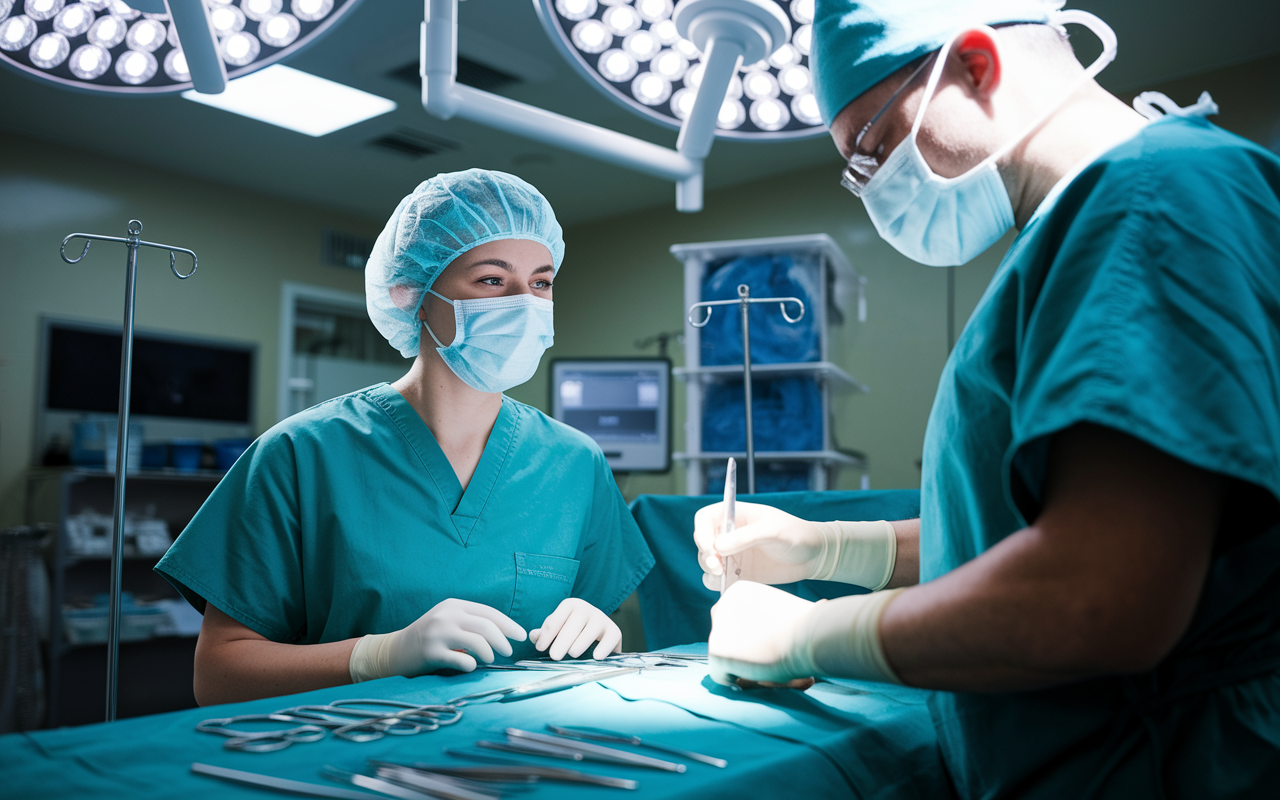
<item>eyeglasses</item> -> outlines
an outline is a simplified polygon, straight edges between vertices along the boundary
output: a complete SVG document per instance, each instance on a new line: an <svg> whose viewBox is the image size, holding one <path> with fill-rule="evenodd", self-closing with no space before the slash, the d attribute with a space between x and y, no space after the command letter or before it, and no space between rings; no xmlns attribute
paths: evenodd
<svg viewBox="0 0 1280 800"><path fill-rule="evenodd" d="M871 128L889 109L899 97L933 60L937 53L925 58L872 118L864 125L855 138L853 152L841 177L841 185L859 198L871 179L881 166L878 156L858 152L862 141Z"/></svg>

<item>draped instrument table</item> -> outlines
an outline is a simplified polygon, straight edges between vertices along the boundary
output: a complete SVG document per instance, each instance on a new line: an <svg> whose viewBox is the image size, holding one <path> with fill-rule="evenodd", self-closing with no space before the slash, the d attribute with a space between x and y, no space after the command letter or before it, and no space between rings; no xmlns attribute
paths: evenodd
<svg viewBox="0 0 1280 800"><path fill-rule="evenodd" d="M521 759L638 780L638 791L544 782L518 794L522 798L748 798L920 798L949 796L924 691L869 683L818 684L804 694L790 690L734 691L711 683L704 664L694 663L683 669L649 670L515 702L490 702L465 706L463 719L454 726L410 736L389 736L364 744L331 738L266 754L224 750L223 737L195 731L201 720L353 698L376 698L435 704L481 689L525 683L549 675L544 671L480 671L467 675L393 678L290 696L54 730L0 736L0 797L53 799L103 797L204 799L297 796L231 784L189 772L192 761L337 787L319 775L324 765L364 772L366 759L477 764L443 754L445 748L471 747L479 739L501 739L506 726L542 732L546 723L600 727L727 759L725 770L687 759L688 772L678 774L614 764ZM706 651L699 645L679 649Z"/></svg>

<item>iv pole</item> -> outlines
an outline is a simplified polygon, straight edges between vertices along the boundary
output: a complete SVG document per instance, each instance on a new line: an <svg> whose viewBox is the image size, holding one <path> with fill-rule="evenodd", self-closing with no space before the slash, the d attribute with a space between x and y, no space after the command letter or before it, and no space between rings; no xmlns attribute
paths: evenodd
<svg viewBox="0 0 1280 800"><path fill-rule="evenodd" d="M126 274L116 452L113 513L112 554L110 580L110 606L109 610L106 697L106 721L115 721L117 709L118 664L121 615L121 575L122 571L129 409L130 405L137 253L139 246L170 250L170 266L174 275L180 279L190 278L198 266L196 254L192 250L140 240L143 225L136 219L128 223L128 237L122 238L80 233L73 233L64 238L60 250L61 257L68 264L78 263L87 255L91 240L123 243L127 246ZM66 245L76 237L86 240L82 253L74 259L67 256ZM176 265L176 251L192 256L192 268L185 274L178 272Z"/></svg>
<svg viewBox="0 0 1280 800"><path fill-rule="evenodd" d="M746 450L748 493L755 494L755 465L751 376L749 305L759 303L778 303L782 316L787 323L794 324L803 319L805 312L804 302L795 297L750 298L750 287L744 284L737 287L739 299L699 302L690 306L687 317L689 324L696 328L703 328L710 322L714 306L739 304L741 310L743 355ZM799 314L793 318L787 314L786 303L794 303L799 306ZM706 317L700 322L694 322L694 312L700 308L706 308Z"/></svg>

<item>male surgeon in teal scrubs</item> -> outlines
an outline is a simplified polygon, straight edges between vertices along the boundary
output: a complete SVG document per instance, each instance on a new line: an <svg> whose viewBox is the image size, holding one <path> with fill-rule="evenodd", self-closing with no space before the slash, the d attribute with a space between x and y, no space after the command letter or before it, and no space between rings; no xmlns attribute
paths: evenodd
<svg viewBox="0 0 1280 800"><path fill-rule="evenodd" d="M1020 230L945 366L925 436L920 520L814 524L762 506L738 504L738 530L717 538L719 505L700 511L695 531L707 585L718 583L724 557L737 557L742 577L714 608L709 646L714 677L778 684L821 674L934 688L930 706L949 778L961 798L1262 798L1280 794L1280 158L1205 121L1212 99L1182 109L1160 94L1141 95L1131 110L1091 78L1115 52L1115 38L1100 19L1033 0L818 0L813 51L819 103L847 167L843 183L862 200L880 235L916 262L940 266L964 264L1014 227ZM767 586L804 578L840 579L873 592L814 604ZM1086 69L1076 61L1060 25L1083 23L1104 40L1102 59Z"/></svg>
<svg viewBox="0 0 1280 800"><path fill-rule="evenodd" d="M196 651L195 695L201 704L240 701L395 675L413 676L442 669L468 671L498 655L605 656L620 648L621 632L607 616L632 592L654 562L594 441L501 393L531 378L553 335L552 283L565 255L561 230L547 201L528 183L499 171L470 170L428 179L400 203L376 244L366 270L367 303L372 322L405 357L417 357L407 376L322 403L271 428L240 458L156 568L205 616Z"/></svg>

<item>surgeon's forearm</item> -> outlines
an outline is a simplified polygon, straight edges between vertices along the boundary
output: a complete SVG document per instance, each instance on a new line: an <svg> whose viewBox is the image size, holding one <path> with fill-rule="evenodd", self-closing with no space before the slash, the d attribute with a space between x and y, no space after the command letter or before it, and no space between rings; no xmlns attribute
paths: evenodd
<svg viewBox="0 0 1280 800"><path fill-rule="evenodd" d="M314 645L292 645L269 641L211 606L207 606L195 659L194 691L197 702L203 706L291 694L350 683L349 660L357 639Z"/></svg>
<svg viewBox="0 0 1280 800"><path fill-rule="evenodd" d="M919 578L919 544L920 520L916 519L894 521L890 523L894 529L896 542L896 557L894 567L889 582L884 588L891 589L917 585Z"/></svg>
<svg viewBox="0 0 1280 800"><path fill-rule="evenodd" d="M1045 508L1034 525L1009 536L987 552L936 580L903 591L886 606L879 621L880 643L896 675L910 685L958 691L1012 691L1032 689L1107 674L1138 673L1152 668L1171 650L1190 624L1207 573L1223 491L1222 480L1116 432L1080 425L1054 438Z"/></svg>

